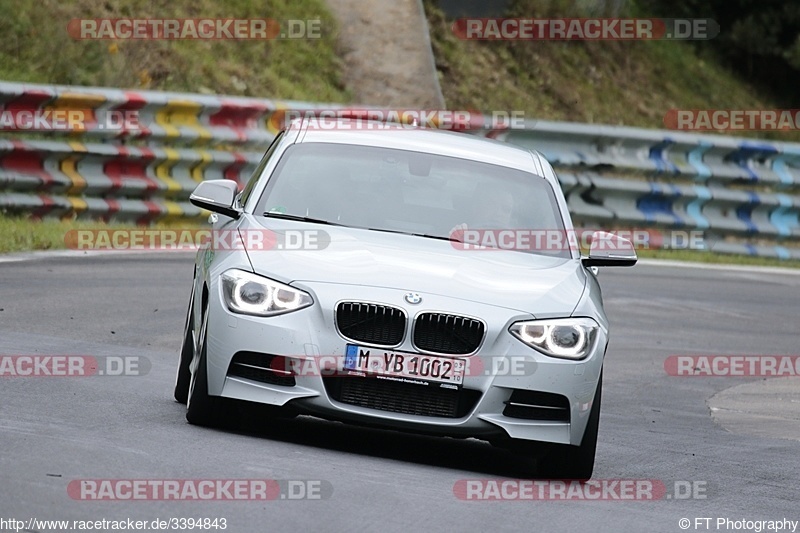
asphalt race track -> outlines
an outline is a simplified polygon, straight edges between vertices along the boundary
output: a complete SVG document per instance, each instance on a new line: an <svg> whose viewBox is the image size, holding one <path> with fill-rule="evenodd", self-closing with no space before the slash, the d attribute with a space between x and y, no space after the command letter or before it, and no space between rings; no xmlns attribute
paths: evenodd
<svg viewBox="0 0 800 533"><path fill-rule="evenodd" d="M482 531L681 531L679 519L689 518L692 531L735 531L716 527L716 518L756 520L799 520L800 441L772 436L773 429L732 433L714 422L707 401L718 392L763 378L677 377L666 374L663 361L672 354L798 354L800 275L642 264L630 269L606 269L600 274L613 330L605 367L605 384L595 478L601 480L650 480L662 483L668 493L656 501L463 501L454 495L454 486L463 480L508 478L514 457L481 441L440 439L355 427L305 417L260 427L211 430L187 425L183 407L172 400L172 390L192 271L191 254L120 255L52 257L0 263L0 355L141 356L152 365L143 376L41 377L0 377L0 518L61 520L225 518L231 532L282 531L443 530ZM70 497L70 481L93 479L254 479L320 481L325 489L322 499L255 501L86 501ZM788 410L783 396L755 395L752 402L764 402L798 431L797 399ZM697 517L712 517L709 528L695 528ZM678 488L694 487L698 498L686 498Z"/></svg>

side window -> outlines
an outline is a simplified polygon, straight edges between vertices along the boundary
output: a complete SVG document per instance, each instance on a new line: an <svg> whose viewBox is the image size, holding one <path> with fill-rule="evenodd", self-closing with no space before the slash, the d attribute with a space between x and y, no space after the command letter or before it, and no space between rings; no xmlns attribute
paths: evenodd
<svg viewBox="0 0 800 533"><path fill-rule="evenodd" d="M239 196L239 205L244 206L252 192L271 157L284 134L282 130L271 143L264 156L246 184Z"/></svg>

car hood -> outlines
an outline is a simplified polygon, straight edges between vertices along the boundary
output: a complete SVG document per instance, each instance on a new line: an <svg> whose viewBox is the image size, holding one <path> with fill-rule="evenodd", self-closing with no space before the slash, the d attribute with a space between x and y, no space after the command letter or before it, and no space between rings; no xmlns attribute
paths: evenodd
<svg viewBox="0 0 800 533"><path fill-rule="evenodd" d="M587 276L579 260L558 258L506 250L458 250L448 241L391 233L246 216L239 230L271 230L280 243L287 230L296 236L300 232L315 232L324 249L295 249L247 250L254 272L287 283L317 282L389 288L438 295L499 306L532 314L537 317L568 316L575 308L585 288Z"/></svg>

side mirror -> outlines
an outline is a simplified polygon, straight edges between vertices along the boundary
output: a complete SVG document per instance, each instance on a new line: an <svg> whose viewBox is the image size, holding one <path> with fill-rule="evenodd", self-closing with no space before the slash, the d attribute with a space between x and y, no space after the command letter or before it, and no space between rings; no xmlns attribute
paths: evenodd
<svg viewBox="0 0 800 533"><path fill-rule="evenodd" d="M609 233L601 231L597 231L592 234L591 246L588 257L582 258L582 262L585 267L610 266L632 266L636 264L638 258L635 250L632 244L628 239Z"/></svg>
<svg viewBox="0 0 800 533"><path fill-rule="evenodd" d="M222 179L220 180L210 180L201 182L190 196L189 200L194 205L207 210L225 215L235 219L239 218L241 211L233 207L233 203L235 199L238 189L237 183L231 180Z"/></svg>

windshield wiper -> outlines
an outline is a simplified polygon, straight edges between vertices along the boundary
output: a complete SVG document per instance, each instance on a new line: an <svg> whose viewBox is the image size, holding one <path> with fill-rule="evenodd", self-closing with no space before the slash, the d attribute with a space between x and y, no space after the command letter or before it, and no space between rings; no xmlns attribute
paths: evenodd
<svg viewBox="0 0 800 533"><path fill-rule="evenodd" d="M380 228L364 228L373 231L386 232L407 235L446 241L462 243L463 241L452 237L419 233L408 232L399 230L386 229Z"/></svg>
<svg viewBox="0 0 800 533"><path fill-rule="evenodd" d="M336 223L331 221L304 216L275 212L267 212L263 213L264 217L298 221L304 222L321 224L337 226L343 226L343 224Z"/></svg>
<svg viewBox="0 0 800 533"><path fill-rule="evenodd" d="M298 215L275 212L266 212L262 214L264 217L298 221L345 227L352 227L355 229L364 229L372 231L386 232L407 235L446 241L462 243L463 241L452 237L419 233L408 232L399 230L386 229L380 228L364 228L356 226L348 226L331 221Z"/></svg>
<svg viewBox="0 0 800 533"><path fill-rule="evenodd" d="M464 243L459 239L453 237L425 234L416 233L412 233L411 235L421 237L433 239L442 240L453 242Z"/></svg>

